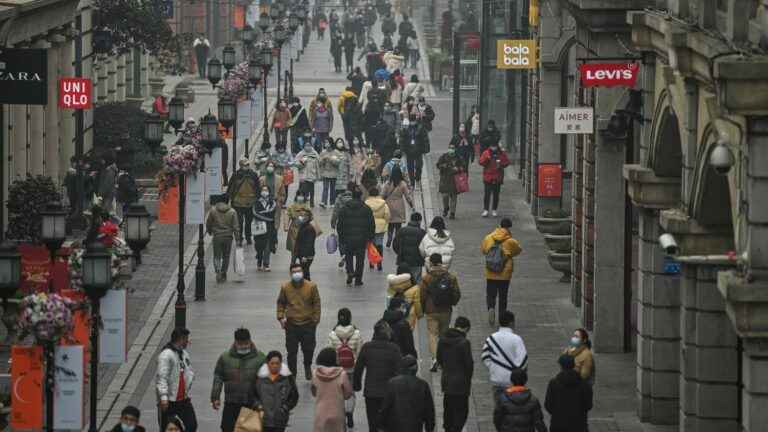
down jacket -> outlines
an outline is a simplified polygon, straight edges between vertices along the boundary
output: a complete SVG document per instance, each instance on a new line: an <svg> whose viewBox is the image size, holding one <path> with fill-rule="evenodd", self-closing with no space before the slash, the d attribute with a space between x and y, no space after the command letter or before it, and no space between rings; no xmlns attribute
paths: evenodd
<svg viewBox="0 0 768 432"><path fill-rule="evenodd" d="M402 293L406 302L410 304L410 309L407 320L412 330L415 328L417 320L422 318L423 314L420 297L420 286L411 284L411 276L408 272L404 274L391 274L387 276L388 287L387 292L387 304L389 304L389 300L397 294Z"/></svg>
<svg viewBox="0 0 768 432"><path fill-rule="evenodd" d="M234 209L232 209L226 202L219 202L209 212L206 219L206 232L214 237L222 237L226 238L234 236L237 237L239 230L238 217Z"/></svg>
<svg viewBox="0 0 768 432"><path fill-rule="evenodd" d="M441 335L437 346L436 359L442 370L441 379L441 387L444 393L448 395L469 395L471 391L471 384L474 368L474 363L472 355L471 345L464 331L454 328L450 328Z"/></svg>
<svg viewBox="0 0 768 432"><path fill-rule="evenodd" d="M504 169L511 164L505 151L500 150L495 153L490 149L486 149L479 158L479 163L483 168L483 179L484 183L493 184L503 184L504 180Z"/></svg>
<svg viewBox="0 0 768 432"><path fill-rule="evenodd" d="M225 397L225 403L248 405L253 405L256 398L254 385L260 369L264 364L266 358L265 354L259 351L253 346L247 354L239 354L234 345L228 350L221 354L215 366L213 384L211 392L211 401L220 400L221 391L223 386Z"/></svg>
<svg viewBox="0 0 768 432"><path fill-rule="evenodd" d="M510 386L504 392L499 395L494 412L493 420L497 431L502 432L546 432L547 429L543 419L543 415L539 400L533 395L529 389L523 386Z"/></svg>
<svg viewBox="0 0 768 432"><path fill-rule="evenodd" d="M294 380L289 369L286 364L282 365L278 378L273 382L270 376L268 365L264 364L259 370L256 385L257 404L261 406L264 414L263 419L263 426L273 428L285 428L288 423L290 411L297 405L299 398L299 394Z"/></svg>
<svg viewBox="0 0 768 432"><path fill-rule="evenodd" d="M340 151L333 149L325 150L320 154L319 165L319 173L321 178L337 179L339 176L339 167L343 156Z"/></svg>
<svg viewBox="0 0 768 432"><path fill-rule="evenodd" d="M453 253L455 249L455 245L448 230L445 230L446 237L439 237L437 232L438 231L430 227L419 245L419 250L425 261L428 271L431 267L429 261L429 257L435 253L442 255L442 266L447 269L450 268Z"/></svg>
<svg viewBox="0 0 768 432"><path fill-rule="evenodd" d="M363 373L365 373L364 397L383 398L386 393L386 383L396 375L401 357L401 353L398 345L388 340L383 339L384 335L376 335L375 333L373 340L365 343L362 348L360 354L356 360L354 375L354 387L355 391L359 391L363 389Z"/></svg>
<svg viewBox="0 0 768 432"><path fill-rule="evenodd" d="M522 249L517 241L513 239L508 229L498 227L485 237L481 245L481 252L485 256L497 241L500 244L502 252L506 260L502 272L496 273L491 271L485 266L485 278L491 280L511 280L514 269L513 258L521 253Z"/></svg>
<svg viewBox="0 0 768 432"><path fill-rule="evenodd" d="M156 387L156 393L159 400L164 401L176 401L179 384L179 378L183 367L186 388L185 393L189 396L195 375L191 367L190 358L186 350L178 350L169 343L159 354L157 360Z"/></svg>
<svg viewBox="0 0 768 432"><path fill-rule="evenodd" d="M360 352L363 343L361 333L355 326L351 325L345 326L337 325L330 333L328 339L328 346L336 350L342 345L342 341L346 341L346 342L355 354L355 360L359 357Z"/></svg>
<svg viewBox="0 0 768 432"><path fill-rule="evenodd" d="M419 267L424 265L424 259L420 250L420 245L426 236L426 232L420 227L418 223L410 222L407 225L399 229L393 243L393 249L397 255L397 265L406 265L410 267Z"/></svg>
<svg viewBox="0 0 768 432"><path fill-rule="evenodd" d="M396 309L398 310L387 309L383 315L383 320L388 323L392 331L392 341L398 345L403 356L408 355L418 356L415 346L412 329L407 321L403 311Z"/></svg>
<svg viewBox="0 0 768 432"><path fill-rule="evenodd" d="M375 224L375 234L386 233L390 217L390 210L385 200L380 196L371 196L366 199L365 204L370 207L373 213Z"/></svg>
<svg viewBox="0 0 768 432"><path fill-rule="evenodd" d="M340 210L336 227L341 244L345 246L347 251L355 251L360 250L366 247L367 242L373 239L375 232L375 225L373 213L369 207L359 200L352 199Z"/></svg>
<svg viewBox="0 0 768 432"><path fill-rule="evenodd" d="M320 155L315 150L310 148L311 149L305 149L298 153L295 159L298 166L300 180L305 181L314 182L320 179Z"/></svg>

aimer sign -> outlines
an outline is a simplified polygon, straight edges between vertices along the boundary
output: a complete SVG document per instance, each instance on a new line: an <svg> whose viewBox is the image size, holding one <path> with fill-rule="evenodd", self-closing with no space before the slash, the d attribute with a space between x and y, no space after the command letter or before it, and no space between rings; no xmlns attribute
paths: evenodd
<svg viewBox="0 0 768 432"><path fill-rule="evenodd" d="M59 81L59 101L58 106L63 109L92 109L92 80L83 78L61 78Z"/></svg>
<svg viewBox="0 0 768 432"><path fill-rule="evenodd" d="M535 40L497 40L497 69L536 69L538 64L537 55L537 48Z"/></svg>
<svg viewBox="0 0 768 432"><path fill-rule="evenodd" d="M555 134L590 134L594 133L594 109L591 107L581 107L577 108L555 108Z"/></svg>

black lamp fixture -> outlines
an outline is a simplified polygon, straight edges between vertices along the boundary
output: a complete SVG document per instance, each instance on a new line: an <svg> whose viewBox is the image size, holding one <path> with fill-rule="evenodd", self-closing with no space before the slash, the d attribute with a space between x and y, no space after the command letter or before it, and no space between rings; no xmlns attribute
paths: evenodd
<svg viewBox="0 0 768 432"><path fill-rule="evenodd" d="M209 81L214 87L221 81L223 73L222 68L222 62L218 58L214 57L209 60L207 67L207 77Z"/></svg>
<svg viewBox="0 0 768 432"><path fill-rule="evenodd" d="M222 55L222 63L224 67L227 71L231 71L235 67L236 63L235 57L236 53L235 48L228 44L223 48Z"/></svg>
<svg viewBox="0 0 768 432"><path fill-rule="evenodd" d="M105 296L108 290L112 285L112 254L101 242L92 242L87 248L82 257L82 282L83 288L87 296L93 301L97 301Z"/></svg>
<svg viewBox="0 0 768 432"><path fill-rule="evenodd" d="M307 17L307 13L306 9L302 6L300 6L296 12L296 15L300 21L302 25L306 22Z"/></svg>
<svg viewBox="0 0 768 432"><path fill-rule="evenodd" d="M249 44L253 42L255 38L254 31L254 29L249 25L251 24L246 24L242 30L241 33L241 38L242 40L245 44Z"/></svg>
<svg viewBox="0 0 768 432"><path fill-rule="evenodd" d="M146 247L149 242L151 237L150 228L150 215L144 205L138 204L131 204L124 215L125 240L133 252L136 263L141 265L141 251Z"/></svg>
<svg viewBox="0 0 768 432"><path fill-rule="evenodd" d="M3 302L4 309L7 303L7 299L15 294L20 285L21 277L21 256L16 245L10 241L5 241L0 246L0 296Z"/></svg>
<svg viewBox="0 0 768 432"><path fill-rule="evenodd" d="M174 128L177 132L180 129L184 122L185 118L185 106L184 102L181 98L177 97L173 97L169 104L169 110L168 121Z"/></svg>
<svg viewBox="0 0 768 432"><path fill-rule="evenodd" d="M270 22L272 21L270 15L265 12L262 12L259 17L258 24L263 33L267 32L269 28L270 28L272 23Z"/></svg>
<svg viewBox="0 0 768 432"><path fill-rule="evenodd" d="M144 125L144 139L150 146L154 147L163 142L163 129L164 128L163 121L157 113L153 113L146 117Z"/></svg>
<svg viewBox="0 0 768 432"><path fill-rule="evenodd" d="M228 97L221 97L218 102L218 106L219 122L227 129L231 128L234 124L236 119L235 114L235 101Z"/></svg>
<svg viewBox="0 0 768 432"><path fill-rule="evenodd" d="M270 18L274 21L279 19L281 15L281 7L280 3L274 1L270 7L269 14Z"/></svg>
<svg viewBox="0 0 768 432"><path fill-rule="evenodd" d="M262 77L262 66L259 60L254 59L249 61L248 66L248 80L251 86L255 87L260 81Z"/></svg>
<svg viewBox="0 0 768 432"><path fill-rule="evenodd" d="M66 226L67 212L60 203L56 202L47 204L44 210L40 212L42 218L41 231L41 238L53 256L54 253L60 249L66 238Z"/></svg>
<svg viewBox="0 0 768 432"><path fill-rule="evenodd" d="M273 32L274 36L273 36L276 43L278 47L281 47L287 39L287 34L284 27L282 25L278 24L279 25L276 25Z"/></svg>
<svg viewBox="0 0 768 432"><path fill-rule="evenodd" d="M268 72L271 68L273 63L273 53L272 48L264 46L261 51L261 64L264 69Z"/></svg>
<svg viewBox="0 0 768 432"><path fill-rule="evenodd" d="M203 144L209 151L219 144L218 126L219 122L216 117L209 112L209 113L202 118L200 123L201 129L201 139ZM222 106L223 98L219 102L219 113L231 111L232 119L232 123L234 123L234 104L230 98L231 106ZM221 123L228 128L227 124Z"/></svg>

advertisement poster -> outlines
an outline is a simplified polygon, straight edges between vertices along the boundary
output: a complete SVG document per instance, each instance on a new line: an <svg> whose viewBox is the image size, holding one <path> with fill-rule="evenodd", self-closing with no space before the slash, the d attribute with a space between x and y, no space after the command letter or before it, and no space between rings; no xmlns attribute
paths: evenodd
<svg viewBox="0 0 768 432"><path fill-rule="evenodd" d="M251 112L252 104L250 100L242 100L238 102L237 115L237 122L238 154L239 155L243 154L244 139L250 138L252 131L252 121Z"/></svg>
<svg viewBox="0 0 768 432"><path fill-rule="evenodd" d="M50 255L48 250L45 245L22 244L17 247L21 256L21 284L20 288L23 293L27 294L39 291L48 291L50 264Z"/></svg>
<svg viewBox="0 0 768 432"><path fill-rule="evenodd" d="M11 360L12 364L11 371L11 402L13 409L11 415L11 427L16 431L37 430L43 430L43 383L44 379L43 360L43 351L41 346L13 346L11 350Z"/></svg>
<svg viewBox="0 0 768 432"><path fill-rule="evenodd" d="M206 189L206 195L210 197L210 196L222 194L223 190L222 186L223 180L221 169L222 163L221 159L222 157L222 148L213 148L211 155L205 155L206 181L205 180Z"/></svg>
<svg viewBox="0 0 768 432"><path fill-rule="evenodd" d="M205 215L205 175L199 173L193 176L191 175L186 177L186 203L185 212L186 224L194 225L203 224Z"/></svg>
<svg viewBox="0 0 768 432"><path fill-rule="evenodd" d="M73 318L74 326L72 332L63 341L63 345L79 345L83 346L84 352L83 359L85 368L90 359L90 312L86 309L80 309L73 312ZM88 302L83 291L78 291L71 289L65 289L60 291L62 296L77 302Z"/></svg>
<svg viewBox="0 0 768 432"><path fill-rule="evenodd" d="M70 346L57 346L55 350L55 363L56 367L55 378L54 407L54 429L59 430L81 430L84 425L84 386L83 347L78 345Z"/></svg>
<svg viewBox="0 0 768 432"><path fill-rule="evenodd" d="M178 190L178 186L174 186L163 196L161 196L158 205L158 223L163 224L178 224L179 220L179 208L178 203L179 197Z"/></svg>
<svg viewBox="0 0 768 432"><path fill-rule="evenodd" d="M101 363L123 364L127 359L127 290L108 290L106 296L101 299L101 316L103 327L99 335L99 342L100 346L99 355L99 359Z"/></svg>
<svg viewBox="0 0 768 432"><path fill-rule="evenodd" d="M549 198L561 197L562 193L562 168L560 164L552 163L540 163L538 166L538 181L537 196L540 197L551 197Z"/></svg>

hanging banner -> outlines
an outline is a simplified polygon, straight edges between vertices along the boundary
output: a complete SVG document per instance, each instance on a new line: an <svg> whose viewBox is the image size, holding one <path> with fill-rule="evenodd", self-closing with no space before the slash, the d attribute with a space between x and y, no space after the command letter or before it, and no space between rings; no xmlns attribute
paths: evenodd
<svg viewBox="0 0 768 432"><path fill-rule="evenodd" d="M44 376L43 349L39 346L13 346L11 350L11 427L17 431L33 430L38 431L43 429L43 386Z"/></svg>
<svg viewBox="0 0 768 432"><path fill-rule="evenodd" d="M158 223L163 224L179 224L179 205L178 203L179 199L178 186L175 186L166 192L165 196L160 196L158 204Z"/></svg>
<svg viewBox="0 0 768 432"><path fill-rule="evenodd" d="M555 119L555 134L590 134L594 133L594 109L591 107L581 107L577 108L556 108L554 113Z"/></svg>
<svg viewBox="0 0 768 432"><path fill-rule="evenodd" d="M186 193L185 214L186 224L193 225L203 224L205 216L205 175L200 173L193 175L186 176Z"/></svg>
<svg viewBox="0 0 768 432"><path fill-rule="evenodd" d="M635 86L639 73L639 63L586 63L579 66L582 87L608 87L621 86L631 88Z"/></svg>
<svg viewBox="0 0 768 432"><path fill-rule="evenodd" d="M540 163L538 166L537 176L538 180L537 195L539 197L558 198L562 196L562 165L555 163Z"/></svg>
<svg viewBox="0 0 768 432"><path fill-rule="evenodd" d="M50 271L50 254L46 246L26 243L18 244L18 250L21 255L21 280L20 289L25 295L41 291L48 291Z"/></svg>
<svg viewBox="0 0 768 432"><path fill-rule="evenodd" d="M238 149L238 154L240 155L244 154L244 140L250 138L252 133L251 126L251 101L247 99L238 102L237 117L237 127Z"/></svg>
<svg viewBox="0 0 768 432"><path fill-rule="evenodd" d="M497 69L535 69L538 65L536 40L497 40Z"/></svg>
<svg viewBox="0 0 768 432"><path fill-rule="evenodd" d="M104 363L121 364L127 361L127 290L108 290L106 295L101 300L100 307L101 319L103 324L103 328L100 332L99 337L100 350L99 351L99 362Z"/></svg>
<svg viewBox="0 0 768 432"><path fill-rule="evenodd" d="M206 180L205 179L206 190L206 194L208 197L216 195L222 194L223 190L222 186L223 182L223 178L221 170L222 160L221 162L222 154L222 148L213 148L211 154L205 156Z"/></svg>
<svg viewBox="0 0 768 432"><path fill-rule="evenodd" d="M55 378L54 405L54 429L59 430L81 430L84 426L84 388L83 347L79 345L57 346L55 350L55 363L56 367Z"/></svg>
<svg viewBox="0 0 768 432"><path fill-rule="evenodd" d="M48 68L48 57L46 49L17 49L0 47L0 104L48 105L48 91L47 78Z"/></svg>

